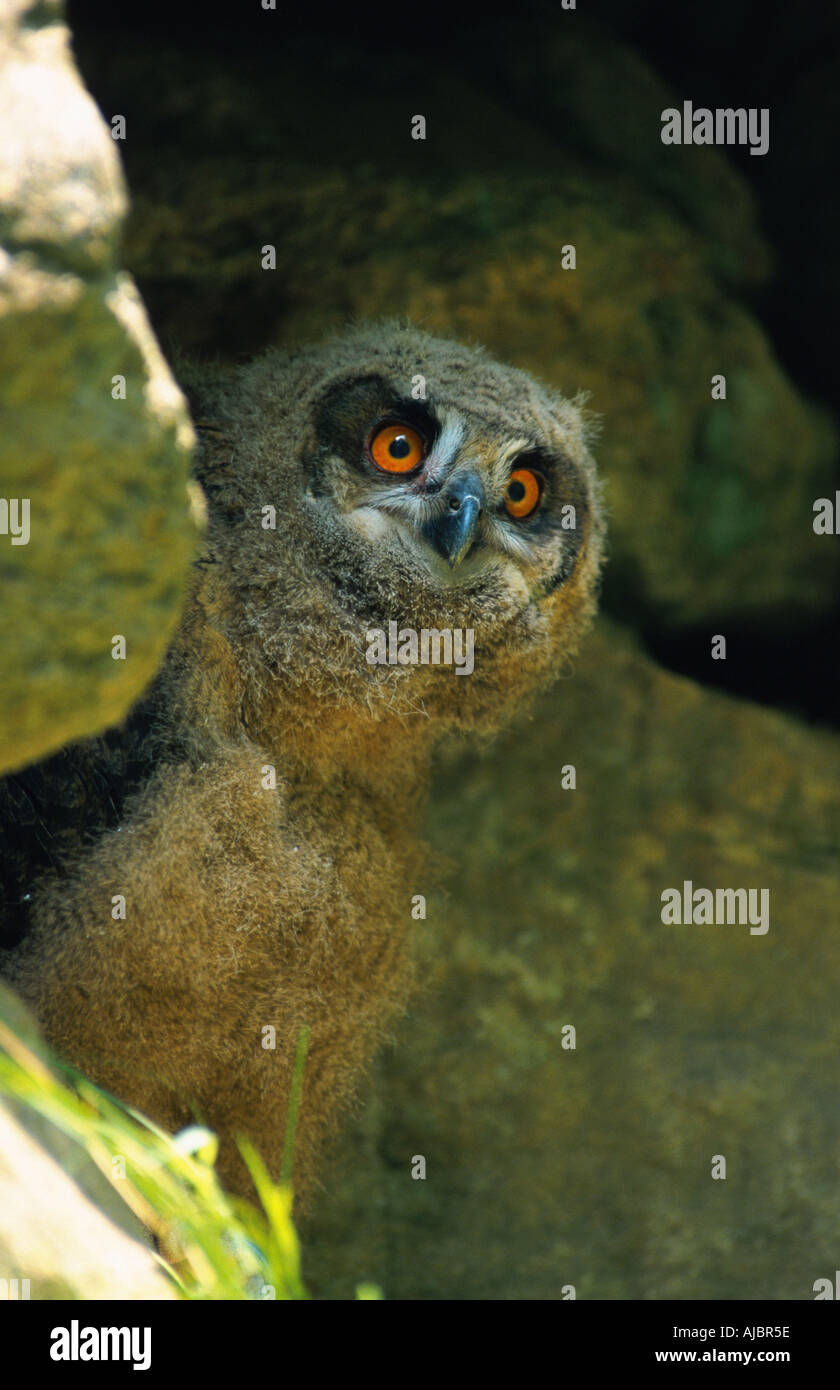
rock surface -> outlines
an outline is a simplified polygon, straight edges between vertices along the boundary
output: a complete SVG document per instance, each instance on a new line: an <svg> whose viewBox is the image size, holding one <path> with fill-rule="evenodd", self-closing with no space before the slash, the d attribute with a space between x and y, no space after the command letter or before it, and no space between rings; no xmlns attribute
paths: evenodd
<svg viewBox="0 0 840 1390"><path fill-rule="evenodd" d="M0 12L0 321L0 497L15 506L0 505L0 643L5 657L0 683L0 770L13 768L120 719L155 671L175 621L201 513L187 486L192 431L181 395L158 348L132 280L117 268L116 246L127 203L115 143L75 70L57 5L11 1ZM112 659L112 636L126 640L126 660ZM124 378L125 396L114 398L115 377Z"/></svg>
<svg viewBox="0 0 840 1390"><path fill-rule="evenodd" d="M62 1130L28 1106L3 1096L0 1100L0 1278L19 1281L10 1296L38 1300L69 1299L172 1299L177 1295L149 1247L148 1236L85 1151ZM6 986L0 983L0 1049L19 1040L48 1067L48 1055L30 1013Z"/></svg>
<svg viewBox="0 0 840 1390"><path fill-rule="evenodd" d="M3 1279L17 1280L17 1296L37 1300L162 1300L176 1298L172 1285L166 1278L151 1251L113 1225L0 1102L0 1207L4 1214L0 1231L0 1264Z"/></svg>
<svg viewBox="0 0 840 1390"><path fill-rule="evenodd" d="M840 740L662 673L614 626L602 621L574 671L482 758L464 752L443 761L428 822L436 862L446 861L448 896L428 888L428 920L416 927L428 985L373 1072L364 1108L339 1148L311 1226L304 1229L305 1275L316 1296L350 1297L354 1279L374 1279L388 1298L561 1299L570 1284L580 1299L810 1299L814 1281L835 1270L840 1066L838 907L840 896ZM697 887L770 889L770 928L753 936L748 925L662 925L661 893L689 879ZM562 790L561 768L575 765L577 789ZM412 1157L426 1158L426 1180L411 1179ZM711 1178L714 1155L726 1157L726 1180ZM576 1029L576 1049L562 1046L567 1023Z"/></svg>

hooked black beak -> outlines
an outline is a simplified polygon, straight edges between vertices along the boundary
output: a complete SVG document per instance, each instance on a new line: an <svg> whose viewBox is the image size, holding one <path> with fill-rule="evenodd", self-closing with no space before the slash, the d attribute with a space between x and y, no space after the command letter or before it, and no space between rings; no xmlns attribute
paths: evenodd
<svg viewBox="0 0 840 1390"><path fill-rule="evenodd" d="M482 511L485 505L485 494L482 480L475 471L469 470L456 475L443 490L442 501L445 509L440 517L427 528L427 537L453 568L461 563L473 545Z"/></svg>

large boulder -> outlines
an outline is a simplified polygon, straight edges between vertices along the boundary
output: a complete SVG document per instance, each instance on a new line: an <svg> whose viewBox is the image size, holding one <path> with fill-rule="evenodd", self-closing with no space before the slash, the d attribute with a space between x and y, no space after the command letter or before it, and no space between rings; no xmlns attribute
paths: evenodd
<svg viewBox="0 0 840 1390"><path fill-rule="evenodd" d="M0 645L5 655L0 682L0 770L13 768L119 719L154 673L174 625L200 519L198 499L187 492L192 431L183 399L159 351L134 284L117 266L117 241L127 205L115 142L77 75L57 5L11 0L0 11L0 413ZM125 638L125 660L112 657L114 636Z"/></svg>
<svg viewBox="0 0 840 1390"><path fill-rule="evenodd" d="M562 682L481 758L463 751L443 760L428 821L435 865L446 865L447 895L428 885L428 919L416 929L427 985L374 1070L356 1124L340 1143L312 1221L303 1231L307 1281L317 1296L349 1297L358 1278L377 1280L387 1298L562 1298L635 1299L806 1299L836 1269L837 1155L840 1150L837 902L840 897L840 740L664 674L619 629L602 621L570 680ZM664 925L661 894L689 880L697 888L769 889L769 930L754 934L749 925ZM563 767L576 767L576 789L563 789ZM426 1179L411 1177L418 1155L426 1158Z"/></svg>

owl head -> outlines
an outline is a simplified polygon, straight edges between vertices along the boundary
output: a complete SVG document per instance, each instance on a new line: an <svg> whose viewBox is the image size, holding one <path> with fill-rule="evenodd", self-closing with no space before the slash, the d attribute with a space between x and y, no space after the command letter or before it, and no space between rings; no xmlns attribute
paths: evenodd
<svg viewBox="0 0 840 1390"><path fill-rule="evenodd" d="M603 531L599 491L580 404L545 388L524 372L496 362L483 351L433 337L408 324L388 323L358 327L319 346L293 352L269 351L245 367L186 375L200 437L197 473L208 497L209 529L196 599L234 653L244 687L260 693L260 722L281 717L283 705L305 701L316 719L324 708L363 707L375 718L416 715L467 727L499 722L571 655L594 607Z"/></svg>

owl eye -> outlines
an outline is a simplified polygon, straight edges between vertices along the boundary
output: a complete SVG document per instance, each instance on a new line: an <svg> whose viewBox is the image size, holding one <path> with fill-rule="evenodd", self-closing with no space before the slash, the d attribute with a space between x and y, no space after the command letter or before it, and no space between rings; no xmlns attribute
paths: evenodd
<svg viewBox="0 0 840 1390"><path fill-rule="evenodd" d="M514 470L510 477L504 495L504 504L509 515L517 519L524 519L533 514L540 505L543 489L543 480L540 475L527 468Z"/></svg>
<svg viewBox="0 0 840 1390"><path fill-rule="evenodd" d="M411 427L400 423L393 423L375 428L369 440L368 448L371 459L382 470L391 473L407 473L413 471L422 462L426 449L426 443L418 431Z"/></svg>

